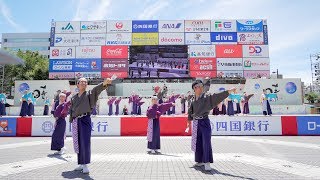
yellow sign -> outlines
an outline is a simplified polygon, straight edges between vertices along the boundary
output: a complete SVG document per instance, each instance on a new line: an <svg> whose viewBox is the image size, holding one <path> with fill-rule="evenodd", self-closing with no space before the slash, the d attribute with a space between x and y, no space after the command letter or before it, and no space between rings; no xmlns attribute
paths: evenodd
<svg viewBox="0 0 320 180"><path fill-rule="evenodd" d="M132 33L132 45L158 45L158 33Z"/></svg>

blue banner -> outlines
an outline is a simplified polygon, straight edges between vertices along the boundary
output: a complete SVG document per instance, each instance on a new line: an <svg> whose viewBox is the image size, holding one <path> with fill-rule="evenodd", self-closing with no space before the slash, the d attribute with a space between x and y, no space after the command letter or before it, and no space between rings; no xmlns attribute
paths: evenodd
<svg viewBox="0 0 320 180"><path fill-rule="evenodd" d="M263 32L263 21L261 20L260 19L258 23L257 20L247 20L245 21L240 21L242 22L237 21L237 32Z"/></svg>
<svg viewBox="0 0 320 180"><path fill-rule="evenodd" d="M228 42L228 43L233 42L237 43L237 33L235 32L211 32L211 42L221 43Z"/></svg>
<svg viewBox="0 0 320 180"><path fill-rule="evenodd" d="M0 120L0 136L16 136L16 125L17 123L16 118L9 118L1 117Z"/></svg>
<svg viewBox="0 0 320 180"><path fill-rule="evenodd" d="M297 121L298 135L320 135L320 116L297 116Z"/></svg>
<svg viewBox="0 0 320 180"><path fill-rule="evenodd" d="M158 32L158 20L142 20L140 21L132 21L132 30L133 34L135 32Z"/></svg>
<svg viewBox="0 0 320 180"><path fill-rule="evenodd" d="M100 72L101 70L101 59L75 59L73 63L73 68L74 72Z"/></svg>
<svg viewBox="0 0 320 180"><path fill-rule="evenodd" d="M49 62L49 72L74 72L73 69L73 62L76 60L72 59L50 59Z"/></svg>
<svg viewBox="0 0 320 180"><path fill-rule="evenodd" d="M267 45L268 45L268 32L267 25L263 25L263 34L264 44Z"/></svg>
<svg viewBox="0 0 320 180"><path fill-rule="evenodd" d="M55 27L51 27L50 34L50 47L53 47L54 46L55 34Z"/></svg>

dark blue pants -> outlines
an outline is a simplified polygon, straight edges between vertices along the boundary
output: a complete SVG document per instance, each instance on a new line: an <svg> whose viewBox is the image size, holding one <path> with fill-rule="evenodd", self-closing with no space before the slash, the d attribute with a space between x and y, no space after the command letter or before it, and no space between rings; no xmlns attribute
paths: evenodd
<svg viewBox="0 0 320 180"><path fill-rule="evenodd" d="M119 115L119 105L116 105L116 108L115 115Z"/></svg>
<svg viewBox="0 0 320 180"><path fill-rule="evenodd" d="M211 144L211 129L210 120L208 119L201 119L203 120L198 120L197 138L196 147L195 158L195 162L202 163L209 163L207 162L213 163L212 149Z"/></svg>
<svg viewBox="0 0 320 180"><path fill-rule="evenodd" d="M109 111L108 115L111 116L113 114L113 110L112 105L109 105Z"/></svg>
<svg viewBox="0 0 320 180"><path fill-rule="evenodd" d="M263 114L266 115L271 115L272 113L271 107L269 102L267 99L267 111L263 111Z"/></svg>
<svg viewBox="0 0 320 180"><path fill-rule="evenodd" d="M21 109L20 114L20 116L27 116L28 112L28 103L26 101L22 101Z"/></svg>
<svg viewBox="0 0 320 180"><path fill-rule="evenodd" d="M241 112L240 103L236 103L236 105L237 109L236 114L240 114Z"/></svg>
<svg viewBox="0 0 320 180"><path fill-rule="evenodd" d="M245 104L244 102L243 114L249 114L250 113L249 109L249 105L247 101Z"/></svg>
<svg viewBox="0 0 320 180"><path fill-rule="evenodd" d="M78 119L78 133L79 149L78 160L78 164L89 164L91 159L91 128L92 130L91 123L91 119L90 115L88 115Z"/></svg>
<svg viewBox="0 0 320 180"><path fill-rule="evenodd" d="M5 103L0 103L0 115L6 115L6 110Z"/></svg>
<svg viewBox="0 0 320 180"><path fill-rule="evenodd" d="M235 112L234 111L233 102L232 101L228 101L227 114L228 115L234 115Z"/></svg>
<svg viewBox="0 0 320 180"><path fill-rule="evenodd" d="M56 122L56 126L54 131L52 135L51 150L55 150L60 151L63 146L64 148L64 139L66 127L66 123L65 118L59 118Z"/></svg>
<svg viewBox="0 0 320 180"><path fill-rule="evenodd" d="M159 119L153 119L153 131L152 142L148 142L148 149L154 149L152 150L160 149L160 126Z"/></svg>
<svg viewBox="0 0 320 180"><path fill-rule="evenodd" d="M46 106L45 104L44 109L43 115L48 115L49 108L47 104Z"/></svg>
<svg viewBox="0 0 320 180"><path fill-rule="evenodd" d="M29 103L28 108L28 116L30 116L34 115L34 107L33 103Z"/></svg>

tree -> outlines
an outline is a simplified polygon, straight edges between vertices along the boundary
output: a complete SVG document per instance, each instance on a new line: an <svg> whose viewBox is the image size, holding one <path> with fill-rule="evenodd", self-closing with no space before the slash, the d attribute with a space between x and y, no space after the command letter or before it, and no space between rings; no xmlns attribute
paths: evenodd
<svg viewBox="0 0 320 180"><path fill-rule="evenodd" d="M309 103L315 103L316 99L317 101L318 99L319 98L317 94L313 92L308 93L310 94L306 94L305 98L307 99Z"/></svg>
<svg viewBox="0 0 320 180"><path fill-rule="evenodd" d="M25 64L23 65L7 65L5 66L4 81L4 91L10 94L11 96L11 87L14 86L14 81L17 80L47 80L49 76L49 61L47 57L39 54L38 52L26 51L21 51L19 50L15 55L24 60Z"/></svg>

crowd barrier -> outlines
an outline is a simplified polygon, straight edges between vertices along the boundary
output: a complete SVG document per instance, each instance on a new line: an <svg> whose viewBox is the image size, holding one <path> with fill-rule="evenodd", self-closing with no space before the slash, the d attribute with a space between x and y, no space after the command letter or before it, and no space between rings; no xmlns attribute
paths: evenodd
<svg viewBox="0 0 320 180"><path fill-rule="evenodd" d="M260 116L251 115L247 116L209 116L211 123L212 131L212 135L263 135L301 136L306 135L320 135L320 115L290 115ZM146 136L147 132L147 122L148 120L146 116L94 116L92 119L92 136ZM16 117L18 116L5 116L0 118L0 136L16 136L20 137L41 136L51 136L53 132L55 124L55 119L50 116ZM190 136L192 131L185 132L187 123L187 116L182 115L169 116L165 115L160 117L160 134L163 136ZM71 126L67 119L66 135L71 137Z"/></svg>

